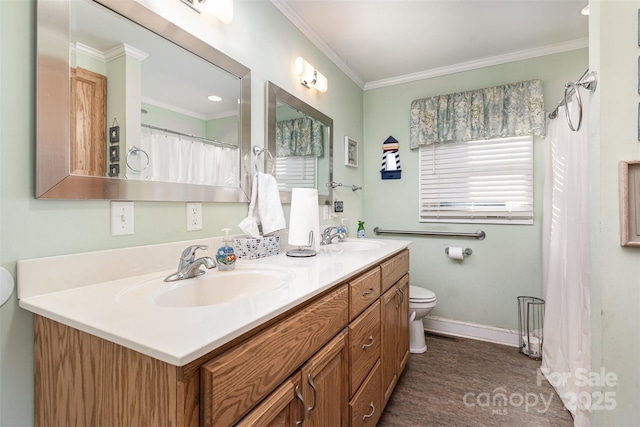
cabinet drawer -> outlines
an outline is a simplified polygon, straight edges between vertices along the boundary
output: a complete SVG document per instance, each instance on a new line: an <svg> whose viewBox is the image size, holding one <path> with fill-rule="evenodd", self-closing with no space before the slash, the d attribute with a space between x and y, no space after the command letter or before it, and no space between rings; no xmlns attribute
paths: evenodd
<svg viewBox="0 0 640 427"><path fill-rule="evenodd" d="M382 412L381 391L381 377L380 362L379 360L369 375L350 403L350 407L351 427L366 426L376 426Z"/></svg>
<svg viewBox="0 0 640 427"><path fill-rule="evenodd" d="M386 291L409 271L409 250L405 250L400 253L389 260L381 264L382 286L382 294Z"/></svg>
<svg viewBox="0 0 640 427"><path fill-rule="evenodd" d="M380 280L381 276L380 271L380 267L375 267L373 269L353 280L349 284L349 296L350 300L349 313L349 317L350 321L354 320L359 314L373 302L379 298L380 294Z"/></svg>
<svg viewBox="0 0 640 427"><path fill-rule="evenodd" d="M351 397L356 392L380 356L381 342L380 315L380 301L378 300L373 304L349 326L351 371Z"/></svg>
<svg viewBox="0 0 640 427"><path fill-rule="evenodd" d="M208 426L230 426L285 380L288 376L342 329L347 325L348 309L348 291L345 285L247 340L204 365L201 369L201 400L203 407L203 425Z"/></svg>

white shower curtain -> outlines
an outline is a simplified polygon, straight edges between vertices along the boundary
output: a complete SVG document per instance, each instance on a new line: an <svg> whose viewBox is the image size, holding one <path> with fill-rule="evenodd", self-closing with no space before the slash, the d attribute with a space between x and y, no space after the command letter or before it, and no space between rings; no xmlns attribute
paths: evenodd
<svg viewBox="0 0 640 427"><path fill-rule="evenodd" d="M231 147L224 147L192 140L188 138L162 132L142 131L140 147L148 153L149 159L149 165L139 173L128 169L128 178L135 179L195 184L238 187L240 184L239 179L239 149Z"/></svg>
<svg viewBox="0 0 640 427"><path fill-rule="evenodd" d="M588 190L588 124L586 120L588 113L588 94L582 90L583 123L579 132L570 131L565 115L565 107L560 107L557 118L549 121L546 140L546 165L543 204L542 256L543 274L543 296L545 304L543 357L541 371L553 386L567 409L574 415L574 426L585 427L590 426L590 408L591 391L588 384L583 384L590 373L589 221ZM574 128L579 116L577 102L572 102L569 106Z"/></svg>

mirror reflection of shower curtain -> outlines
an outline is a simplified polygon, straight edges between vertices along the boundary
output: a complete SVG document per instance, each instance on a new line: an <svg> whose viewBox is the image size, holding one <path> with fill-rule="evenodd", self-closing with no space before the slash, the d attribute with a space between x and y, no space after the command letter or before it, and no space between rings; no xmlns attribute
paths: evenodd
<svg viewBox="0 0 640 427"><path fill-rule="evenodd" d="M146 179L156 181L222 186L238 187L240 183L239 162L239 149L228 147L224 147L192 140L186 137L158 132L143 132L141 138L141 146L149 155L150 161L147 169L138 174L137 179Z"/></svg>
<svg viewBox="0 0 640 427"><path fill-rule="evenodd" d="M574 415L574 426L590 426L591 413L588 405L591 399L590 386L582 384L590 372L590 290L588 193L589 189L588 163L588 93L582 91L583 123L579 132L572 132L569 128L565 116L565 107L560 108L556 119L549 120L546 141L546 163L543 199L542 261L543 271L543 295L545 307L543 357L541 370L552 385L568 410ZM572 122L576 123L579 114L576 101L569 104Z"/></svg>

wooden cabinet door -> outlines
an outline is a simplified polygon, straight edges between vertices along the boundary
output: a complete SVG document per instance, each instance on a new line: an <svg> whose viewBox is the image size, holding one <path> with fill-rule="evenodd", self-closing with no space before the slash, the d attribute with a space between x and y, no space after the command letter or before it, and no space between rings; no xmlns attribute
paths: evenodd
<svg viewBox="0 0 640 427"><path fill-rule="evenodd" d="M71 69L71 108L70 157L71 161L70 170L72 174L95 176L106 176L106 133L106 76L78 67L77 69Z"/></svg>
<svg viewBox="0 0 640 427"><path fill-rule="evenodd" d="M304 427L347 426L349 421L349 385L348 362L347 329L344 329L301 368L301 377L304 401L307 407Z"/></svg>
<svg viewBox="0 0 640 427"><path fill-rule="evenodd" d="M405 367L409 357L410 339L409 308L409 276L407 273L398 283L396 286L399 293L400 299L398 310L398 317L397 348L397 376L399 377Z"/></svg>
<svg viewBox="0 0 640 427"><path fill-rule="evenodd" d="M397 338L396 336L398 328L398 296L396 292L396 287L394 286L384 293L381 299L381 368L382 380L383 402L386 403L391 394L397 380L396 370L398 353L396 348Z"/></svg>
<svg viewBox="0 0 640 427"><path fill-rule="evenodd" d="M297 372L295 375L287 380L237 424L236 427L292 427L301 426L304 420L306 407L302 398L301 389L300 372Z"/></svg>

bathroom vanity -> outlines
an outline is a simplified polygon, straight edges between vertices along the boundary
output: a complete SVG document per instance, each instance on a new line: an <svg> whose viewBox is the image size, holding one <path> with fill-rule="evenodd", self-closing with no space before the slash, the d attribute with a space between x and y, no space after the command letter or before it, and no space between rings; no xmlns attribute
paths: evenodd
<svg viewBox="0 0 640 427"><path fill-rule="evenodd" d="M159 300L156 285L157 272L37 295L25 289L19 305L35 313L35 425L40 426L76 425L249 426L344 426L375 425L409 357L409 256L406 241L368 241L360 243L326 245L314 259L298 260L282 255L239 263L239 271L270 272L269 268L288 274L287 284L256 295L201 307L143 307L151 301ZM30 261L20 265L28 282L36 280L39 273L30 274L38 264ZM234 277L213 269L201 277L223 277L231 284ZM101 312L99 302L86 300L92 296L105 304ZM224 310L241 311L236 317ZM106 299L111 292L115 304ZM148 289L150 297L140 297ZM207 286L222 286L213 281Z"/></svg>

